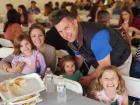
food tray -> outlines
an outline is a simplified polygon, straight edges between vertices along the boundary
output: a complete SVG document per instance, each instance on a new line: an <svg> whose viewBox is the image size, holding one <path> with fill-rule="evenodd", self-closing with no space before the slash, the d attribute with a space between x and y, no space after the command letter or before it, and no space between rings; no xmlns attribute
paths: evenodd
<svg viewBox="0 0 140 105"><path fill-rule="evenodd" d="M6 92L0 89L0 95L3 101L7 101L10 102L15 101L27 96L36 94L44 90L45 90L45 86L39 75L35 73L32 73L32 74L21 76L16 77L16 78L4 81L0 83L0 85L5 84L6 84L7 90ZM15 80L20 79L18 78L22 78L24 80L20 83L22 84L19 86L16 84L15 86Z"/></svg>

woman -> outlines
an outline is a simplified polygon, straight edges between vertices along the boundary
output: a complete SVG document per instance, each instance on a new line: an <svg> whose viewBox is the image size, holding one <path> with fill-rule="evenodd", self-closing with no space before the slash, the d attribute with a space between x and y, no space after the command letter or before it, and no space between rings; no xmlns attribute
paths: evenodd
<svg viewBox="0 0 140 105"><path fill-rule="evenodd" d="M53 72L54 72L56 67L56 58L57 60L56 56L56 52L55 48L50 45L44 43L45 39L45 31L43 27L41 25L37 24L33 24L30 28L29 30L29 34L33 43L37 49L38 50L42 53L45 59L46 63L46 64L49 68L50 66ZM2 59L2 61L0 63L0 69L5 70L6 66L10 66L8 64L8 62L11 62L13 58L13 55L10 55L9 57Z"/></svg>
<svg viewBox="0 0 140 105"><path fill-rule="evenodd" d="M30 28L29 30L29 34L33 43L40 52L44 55L46 63L49 68L50 66L53 71L55 70L56 62L56 51L54 47L50 45L46 44L45 44L44 40L45 42L45 31L43 27L41 25L37 24L33 24Z"/></svg>
<svg viewBox="0 0 140 105"><path fill-rule="evenodd" d="M133 17L132 11L128 8L123 8L121 11L119 23L121 31L123 32L124 38L128 39L129 43L132 43L129 41L133 41L131 40L135 38L140 38L140 24L139 26L140 22L140 19L139 19L135 17Z"/></svg>
<svg viewBox="0 0 140 105"><path fill-rule="evenodd" d="M19 5L18 8L18 12L20 16L20 23L24 26L28 26L28 13L25 6L23 5Z"/></svg>
<svg viewBox="0 0 140 105"><path fill-rule="evenodd" d="M123 30L127 32L128 34L128 31L133 31L135 35L136 34L140 34L140 24L139 26L140 22L140 19L139 19L135 17L133 17L132 11L128 8L123 8L121 12L120 17L119 23L122 29Z"/></svg>
<svg viewBox="0 0 140 105"><path fill-rule="evenodd" d="M4 38L9 40L13 40L12 41L16 38L15 37L22 33L22 30L20 24L20 20L19 22L20 18L19 20L19 15L15 9L10 9L7 14L7 19L9 20L5 23L4 28Z"/></svg>

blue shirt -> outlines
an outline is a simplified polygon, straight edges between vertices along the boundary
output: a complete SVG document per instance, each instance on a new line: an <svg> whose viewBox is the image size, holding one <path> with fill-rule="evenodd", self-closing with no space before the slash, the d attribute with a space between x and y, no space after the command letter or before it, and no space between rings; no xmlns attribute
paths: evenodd
<svg viewBox="0 0 140 105"><path fill-rule="evenodd" d="M91 40L91 49L95 56L98 62L99 61L103 59L105 58L103 57L106 57L109 53L110 55L110 53L112 50L112 48L109 42L109 37L110 39L109 34L109 32L105 29L104 29L100 31L96 33L96 34Z"/></svg>

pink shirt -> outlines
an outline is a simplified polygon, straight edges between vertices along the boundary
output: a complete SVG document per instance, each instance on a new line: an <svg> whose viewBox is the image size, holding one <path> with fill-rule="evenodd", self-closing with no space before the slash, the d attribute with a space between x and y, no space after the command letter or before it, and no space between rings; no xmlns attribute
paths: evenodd
<svg viewBox="0 0 140 105"><path fill-rule="evenodd" d="M103 89L102 91L96 92L97 97L100 101L101 102L106 103L104 104L110 105L110 100L106 95ZM118 105L122 105L123 97L123 96L116 93L114 100L112 102L116 100L117 100L118 104Z"/></svg>
<svg viewBox="0 0 140 105"><path fill-rule="evenodd" d="M43 75L45 72L46 65L44 57L39 51L33 50L33 52L31 56L27 57L22 54L15 56L12 61L12 67L15 67L18 63L19 62L25 62L25 65L21 73L24 74L28 74L37 72L36 71L36 60L38 60L41 68L41 73L39 73Z"/></svg>

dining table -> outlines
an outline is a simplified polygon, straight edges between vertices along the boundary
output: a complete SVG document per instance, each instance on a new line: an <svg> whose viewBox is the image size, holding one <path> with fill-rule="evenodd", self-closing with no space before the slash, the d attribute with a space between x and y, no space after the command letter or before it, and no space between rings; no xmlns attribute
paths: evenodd
<svg viewBox="0 0 140 105"><path fill-rule="evenodd" d="M91 99L87 97L76 93L68 89L66 91L67 97L67 101L63 103L59 103L57 100L57 91L56 91L57 89L55 88L55 91L51 92L48 92L45 90L41 92L40 93L40 98L42 101L36 104L39 105L104 105L104 104L97 101L93 99ZM2 72L0 69L0 82L2 82L2 81L18 77L18 76L22 76L22 74L18 74L12 73ZM0 101L0 105L2 105L2 101Z"/></svg>

